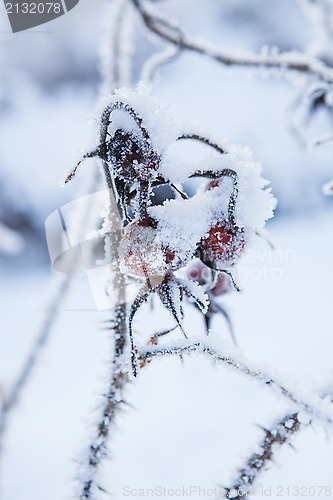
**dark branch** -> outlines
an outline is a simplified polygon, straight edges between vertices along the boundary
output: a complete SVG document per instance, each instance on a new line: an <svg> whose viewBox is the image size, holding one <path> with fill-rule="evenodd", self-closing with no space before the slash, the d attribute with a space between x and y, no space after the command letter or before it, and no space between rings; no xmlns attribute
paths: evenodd
<svg viewBox="0 0 333 500"><path fill-rule="evenodd" d="M190 139L199 141L204 143L205 144L210 146L220 153L225 154L226 152L222 147L206 138L197 134L183 134L183 135L177 138L177 140Z"/></svg>

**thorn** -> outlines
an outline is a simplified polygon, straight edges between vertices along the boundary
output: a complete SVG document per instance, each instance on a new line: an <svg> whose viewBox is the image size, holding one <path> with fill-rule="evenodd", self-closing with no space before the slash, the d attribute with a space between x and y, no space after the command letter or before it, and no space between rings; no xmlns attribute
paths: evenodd
<svg viewBox="0 0 333 500"><path fill-rule="evenodd" d="M292 443L288 442L288 445L294 450L292 451L298 452L298 451Z"/></svg>
<svg viewBox="0 0 333 500"><path fill-rule="evenodd" d="M268 429L259 424L255 423L254 425L261 429L262 431L266 433L266 435L272 435L271 431Z"/></svg>
<svg viewBox="0 0 333 500"><path fill-rule="evenodd" d="M112 495L99 485L97 485L97 489L101 491L109 496L110 496Z"/></svg>

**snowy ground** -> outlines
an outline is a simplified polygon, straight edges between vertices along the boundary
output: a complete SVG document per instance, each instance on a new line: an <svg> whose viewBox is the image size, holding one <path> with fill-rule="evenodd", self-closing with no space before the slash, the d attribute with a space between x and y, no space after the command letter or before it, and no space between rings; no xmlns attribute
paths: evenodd
<svg viewBox="0 0 333 500"><path fill-rule="evenodd" d="M256 424L269 427L276 417L281 417L291 408L287 401L250 379L223 366L215 366L207 359L196 355L185 359L183 365L177 358L153 362L128 389L126 399L130 404L118 420L118 430L110 442L111 461L105 464L103 486L118 498L122 497L125 486L135 489L160 487L172 488L194 485L207 489L228 484L241 460L251 454L263 434ZM104 313L73 311L80 308L93 309L94 305L87 282L82 277L64 305L60 319L23 398L12 417L6 442L6 454L3 461L2 498L8 500L69 498L78 469L77 463L86 444L100 393L105 386L108 369L108 332L97 328ZM315 386L319 378L333 377L331 360L332 344L329 320L331 308L330 284L333 278L332 253L332 234L330 230L332 211L277 221L271 224L272 237L279 250L274 254L262 240L255 243L257 262L245 263L239 277L244 294L232 293L224 302L232 316L239 345L246 357L267 367L270 371L284 374L290 386L296 386L304 392ZM8 281L6 293L2 292L1 301L5 314L4 331L12 333L2 339L1 358L1 379L10 384L33 336L34 325L38 325L41 307L50 278L49 273L37 273L33 270ZM308 428L293 439L294 450L287 445L277 456L275 464L262 476L261 483L266 488L272 487L272 498L277 497L277 486L330 486L332 479L333 450L328 438L320 428ZM186 331L192 336L201 333L201 319L188 308L186 315ZM164 329L166 316L157 312L148 320L155 330ZM214 330L229 343L228 332L222 319L215 322ZM145 327L148 309L139 316L135 326L139 336ZM13 314L13 301L22 305L18 314Z"/></svg>

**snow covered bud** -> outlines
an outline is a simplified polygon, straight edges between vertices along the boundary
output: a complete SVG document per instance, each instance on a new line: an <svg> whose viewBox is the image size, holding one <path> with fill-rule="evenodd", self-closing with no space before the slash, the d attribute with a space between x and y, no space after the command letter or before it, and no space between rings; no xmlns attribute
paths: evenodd
<svg viewBox="0 0 333 500"><path fill-rule="evenodd" d="M75 175L78 168L82 161L91 158L99 158L108 164L111 173L114 177L122 179L126 184L131 185L136 182L151 182L157 177L162 158L170 144L176 140L178 132L170 116L152 97L148 88L141 84L134 91L124 88L116 90L112 97L102 110L100 121L100 140L96 148L86 153L66 178L65 183L69 182Z"/></svg>
<svg viewBox="0 0 333 500"><path fill-rule="evenodd" d="M244 228L239 228L235 221L235 211L238 194L238 177L236 171L229 169L224 169L225 175L218 179L211 181L205 190L218 194L220 188L225 184L227 179L232 179L232 187L228 202L227 217L221 209L218 209L218 199L216 199L216 208L213 212L213 220L210 224L209 230L202 238L199 244L200 253L203 262L217 263L224 266L232 264L237 261L244 249L246 241L244 232Z"/></svg>
<svg viewBox="0 0 333 500"><path fill-rule="evenodd" d="M246 240L244 233L244 229L240 229L231 225L228 221L223 220L218 222L210 228L209 232L203 237L199 245L202 254L203 262L216 262L225 265L229 265L238 260L245 248Z"/></svg>
<svg viewBox="0 0 333 500"><path fill-rule="evenodd" d="M155 221L152 219L148 220L137 220L133 221L125 228L125 232L121 246L121 251L123 259L123 267L126 274L142 277L154 277L167 275L183 266L182 262L173 249L166 245L162 245L159 239Z"/></svg>
<svg viewBox="0 0 333 500"><path fill-rule="evenodd" d="M114 175L123 179L129 183L144 181L149 182L156 178L164 153L177 136L177 132L170 116L161 107L150 94L150 90L141 84L134 92L125 88L116 90L111 100L103 111L101 121L101 142L100 147L105 150L101 153L112 168Z"/></svg>

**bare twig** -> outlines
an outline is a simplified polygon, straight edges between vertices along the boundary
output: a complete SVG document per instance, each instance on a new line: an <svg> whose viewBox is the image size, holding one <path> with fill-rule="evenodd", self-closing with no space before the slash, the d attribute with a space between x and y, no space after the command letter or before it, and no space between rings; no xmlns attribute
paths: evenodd
<svg viewBox="0 0 333 500"><path fill-rule="evenodd" d="M154 54L148 59L143 68L141 74L141 80L150 83L153 81L155 76L160 68L164 65L173 61L177 59L180 54L180 49L176 46L168 46L162 53Z"/></svg>
<svg viewBox="0 0 333 500"><path fill-rule="evenodd" d="M155 14L150 8L149 10L138 0L131 0L134 6L148 29L164 40L178 47L183 50L188 50L208 57L226 66L233 66L245 68L280 70L295 72L310 77L314 77L323 82L329 83L333 83L333 71L331 67L322 62L318 59L297 51L280 53L276 53L276 49L267 50L260 54L254 54L246 52L239 53L227 50L205 42L199 41L190 37L167 19Z"/></svg>
<svg viewBox="0 0 333 500"><path fill-rule="evenodd" d="M115 336L115 350L114 359L112 365L112 373L108 391L104 396L105 402L100 420L98 422L96 435L92 440L89 447L86 466L85 475L80 496L80 499L88 499L92 497L95 488L99 488L96 477L100 463L107 454L108 440L111 428L115 421L115 419L125 401L123 399L123 391L124 387L129 380L128 372L125 370L126 364L123 359L124 349L126 342L126 313L124 304L119 304L115 309L113 332Z"/></svg>

